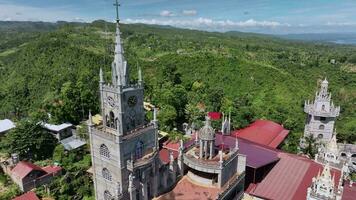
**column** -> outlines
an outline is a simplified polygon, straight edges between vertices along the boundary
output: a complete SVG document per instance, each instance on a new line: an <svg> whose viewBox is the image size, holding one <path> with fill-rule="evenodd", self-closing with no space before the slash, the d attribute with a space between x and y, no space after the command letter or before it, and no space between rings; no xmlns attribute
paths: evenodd
<svg viewBox="0 0 356 200"><path fill-rule="evenodd" d="M129 183L128 190L130 198L130 200L136 200L136 189L133 183L133 178L134 178L132 174L130 174L129 177Z"/></svg>
<svg viewBox="0 0 356 200"><path fill-rule="evenodd" d="M204 141L200 140L200 153L199 156L201 160L203 157L203 142Z"/></svg>
<svg viewBox="0 0 356 200"><path fill-rule="evenodd" d="M207 159L208 157L208 142L206 141L204 141L204 158Z"/></svg>
<svg viewBox="0 0 356 200"><path fill-rule="evenodd" d="M145 182L143 183L141 183L142 192L143 200L148 200L147 184L146 182Z"/></svg>
<svg viewBox="0 0 356 200"><path fill-rule="evenodd" d="M213 147L214 141L210 141L210 148L209 159L212 159L213 157Z"/></svg>

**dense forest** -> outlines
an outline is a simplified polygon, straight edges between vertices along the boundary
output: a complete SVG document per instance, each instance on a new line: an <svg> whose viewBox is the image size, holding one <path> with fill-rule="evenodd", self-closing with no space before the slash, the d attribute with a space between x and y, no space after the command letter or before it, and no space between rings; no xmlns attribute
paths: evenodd
<svg viewBox="0 0 356 200"><path fill-rule="evenodd" d="M339 141L355 143L356 136L356 46L338 45L319 43L311 43L291 41L270 36L235 32L225 33L206 32L137 24L133 25L123 24L121 29L124 40L125 55L131 68L131 82L137 81L137 67L144 69L145 99L160 108L159 117L161 130L172 131L184 122L194 122L198 125L208 111L232 112L233 129L242 128L257 119L268 119L282 124L291 131L282 148L291 152L297 152L297 145L302 134L306 115L303 111L304 101L308 99L312 100L322 80L327 76L335 104L341 106L341 114L336 123ZM27 23L0 23L0 118L10 118L20 123L22 128L37 125L30 122L35 119L48 120L55 123L70 122L77 124L86 119L90 109L94 114L99 112L98 92L99 68L103 67L106 80L110 82L113 53L113 40L115 25L102 21L96 21L90 24L72 23L58 23L54 24L40 23L35 24ZM34 160L52 159L62 161L68 173L52 185L53 188L70 178L77 169L86 169L91 163L86 151L79 155L63 156L61 146L53 147L54 155L39 155ZM76 199L91 196L90 185L81 174L75 174L80 177L72 184L81 185L80 195ZM69 193L75 195L71 187L63 187L59 190L54 191L53 195L60 199L67 199ZM17 138L5 138L2 146L11 149L11 141Z"/></svg>

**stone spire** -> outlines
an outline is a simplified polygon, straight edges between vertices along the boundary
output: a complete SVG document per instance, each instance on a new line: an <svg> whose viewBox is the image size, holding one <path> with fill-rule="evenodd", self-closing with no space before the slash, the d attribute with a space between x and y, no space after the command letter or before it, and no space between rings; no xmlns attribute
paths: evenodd
<svg viewBox="0 0 356 200"><path fill-rule="evenodd" d="M128 84L129 80L129 73L127 63L124 57L124 50L123 50L121 37L120 26L119 13L118 9L120 5L117 0L115 4L117 16L116 23L116 30L115 43L115 47L114 60L112 64L112 81L114 86L125 86Z"/></svg>
<svg viewBox="0 0 356 200"><path fill-rule="evenodd" d="M336 156L339 152L337 142L336 136L336 132L335 132L332 137L332 138L329 143L326 144L326 151L332 153L334 153Z"/></svg>

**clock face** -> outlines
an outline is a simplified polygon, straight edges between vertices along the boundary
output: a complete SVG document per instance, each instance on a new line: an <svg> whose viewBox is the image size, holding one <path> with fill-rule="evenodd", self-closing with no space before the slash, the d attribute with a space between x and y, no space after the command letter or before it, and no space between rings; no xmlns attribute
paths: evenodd
<svg viewBox="0 0 356 200"><path fill-rule="evenodd" d="M107 99L108 104L112 107L116 106L115 105L114 99L113 98L109 96Z"/></svg>
<svg viewBox="0 0 356 200"><path fill-rule="evenodd" d="M128 105L131 107L135 106L137 103L137 97L135 96L130 96L128 99Z"/></svg>

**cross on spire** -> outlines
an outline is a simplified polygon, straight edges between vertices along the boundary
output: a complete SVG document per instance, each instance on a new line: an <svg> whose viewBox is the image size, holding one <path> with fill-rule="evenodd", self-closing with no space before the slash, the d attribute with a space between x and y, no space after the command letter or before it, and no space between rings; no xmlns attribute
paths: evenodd
<svg viewBox="0 0 356 200"><path fill-rule="evenodd" d="M119 21L119 7L121 6L118 1L119 0L115 0L114 6L116 7L116 16L117 14L116 19L118 23Z"/></svg>

